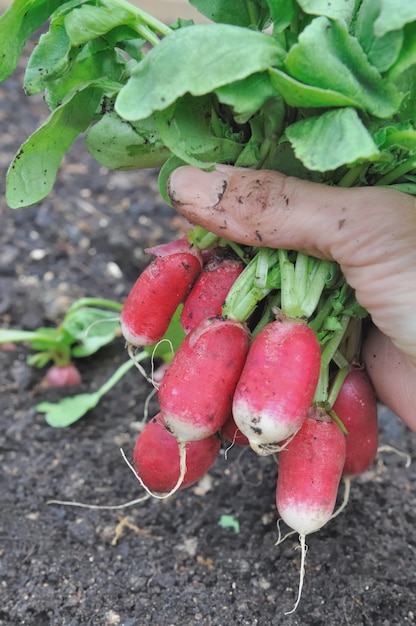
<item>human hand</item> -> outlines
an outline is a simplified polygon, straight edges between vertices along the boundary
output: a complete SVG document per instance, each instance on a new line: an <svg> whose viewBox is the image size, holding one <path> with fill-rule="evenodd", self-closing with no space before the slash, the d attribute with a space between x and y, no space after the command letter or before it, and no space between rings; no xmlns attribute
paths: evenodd
<svg viewBox="0 0 416 626"><path fill-rule="evenodd" d="M285 176L277 172L263 170L257 171L220 165L211 173L188 166L177 168L169 179L168 190L173 206L191 222L219 235L243 244L297 250L313 256L338 262L348 282L355 290L357 300L370 314L374 325L366 337L363 346L362 357L380 399L388 406L411 428L416 430L416 201L412 196L381 187L337 188Z"/></svg>

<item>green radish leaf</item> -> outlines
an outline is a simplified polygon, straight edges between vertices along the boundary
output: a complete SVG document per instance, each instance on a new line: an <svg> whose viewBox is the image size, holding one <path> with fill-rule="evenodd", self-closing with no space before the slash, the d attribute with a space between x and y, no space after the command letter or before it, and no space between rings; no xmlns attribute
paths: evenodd
<svg viewBox="0 0 416 626"><path fill-rule="evenodd" d="M252 115L260 109L268 99L278 96L267 72L253 74L242 80L225 85L215 90L217 96L219 101L233 108L235 120L239 123L242 124L248 121Z"/></svg>
<svg viewBox="0 0 416 626"><path fill-rule="evenodd" d="M385 126L374 134L374 140L379 147L385 149L391 147L397 147L410 152L416 152L416 130L410 122Z"/></svg>
<svg viewBox="0 0 416 626"><path fill-rule="evenodd" d="M399 184L394 184L390 185L390 188L395 189L404 193L410 194L412 195L416 195L416 184L412 183L400 183L402 184L397 183Z"/></svg>
<svg viewBox="0 0 416 626"><path fill-rule="evenodd" d="M99 122L90 127L86 135L86 145L89 151L96 160L104 166L114 170L127 170L149 168L158 168L168 159L171 153L164 144L159 134L156 123L153 117L135 123L123 120L114 112L109 112L104 114Z"/></svg>
<svg viewBox="0 0 416 626"><path fill-rule="evenodd" d="M266 0L269 7L275 33L280 33L292 23L296 15L297 8L295 0Z"/></svg>
<svg viewBox="0 0 416 626"><path fill-rule="evenodd" d="M59 24L51 24L49 31L41 36L28 62L25 73L24 86L25 90L28 95L32 95L39 92L44 89L48 82L52 81L66 70L69 64L69 59L71 51L71 47L69 39L64 27Z"/></svg>
<svg viewBox="0 0 416 626"><path fill-rule="evenodd" d="M220 23L229 24L245 27L253 27L261 31L267 20L269 14L265 3L260 0L255 0L248 3L247 0L234 0L231 2L228 0L188 0L190 4L211 21Z"/></svg>
<svg viewBox="0 0 416 626"><path fill-rule="evenodd" d="M102 91L99 87L89 86L82 90L73 92L48 118L42 126L32 134L30 138L23 144L14 158L7 173L6 199L10 208L17 208L36 203L45 197L51 190L62 158L80 133L85 130L94 115L102 95Z"/></svg>
<svg viewBox="0 0 416 626"><path fill-rule="evenodd" d="M187 163L175 155L171 155L167 160L160 170L158 177L158 184L159 192L162 198L168 206L172 206L171 200L168 194L167 186L169 177L174 170L183 165Z"/></svg>
<svg viewBox="0 0 416 626"><path fill-rule="evenodd" d="M69 13L65 18L65 27L72 46L78 46L83 44L92 39L102 36L118 26L134 25L137 20L137 16L133 11L129 9L127 3L123 5L116 2L105 3L104 1L102 6L95 6L88 4L84 4Z"/></svg>
<svg viewBox="0 0 416 626"><path fill-rule="evenodd" d="M376 36L374 29L374 24L380 12L382 0L364 0L361 5L357 18L355 29L355 35L366 53L371 64L381 72L388 70L398 58L403 42L403 30L394 30L387 33L380 37Z"/></svg>
<svg viewBox="0 0 416 626"><path fill-rule="evenodd" d="M285 63L285 68L288 73L299 81L312 86L333 91L343 95L350 99L356 107L360 108L380 118L386 118L391 116L398 110L402 98L394 86L382 78L377 70L369 62L365 53L356 39L349 34L345 22L341 21L331 21L324 17L316 17L302 32L297 43L293 45L288 54Z"/></svg>
<svg viewBox="0 0 416 626"><path fill-rule="evenodd" d="M294 149L295 154L309 169L323 172L334 170L342 165L351 164L359 160L376 160L379 153L378 149L372 138L358 116L355 110L351 108L345 108L326 112L319 116L310 118L297 122L286 129L286 134Z"/></svg>
<svg viewBox="0 0 416 626"><path fill-rule="evenodd" d="M101 398L99 391L94 393L86 393L64 398L55 403L47 402L41 402L36 406L36 410L41 413L45 413L45 419L48 425L57 428L62 428L70 426L81 418L90 410L96 407Z"/></svg>
<svg viewBox="0 0 416 626"><path fill-rule="evenodd" d="M406 94L401 107L397 115L397 118L402 121L412 120L413 123L416 124L416 73L414 67L408 67L405 71L401 72L399 76L396 80L396 83L401 90Z"/></svg>
<svg viewBox="0 0 416 626"><path fill-rule="evenodd" d="M117 92L121 85L117 82L123 79L123 75L126 70L126 61L118 51L103 39L96 42L92 42L81 48L73 48L61 20L55 19L47 33L42 35L29 60L25 75L24 86L26 92L30 95L46 89L46 102L51 110L55 109L73 89L104 77L109 80L117 83Z"/></svg>
<svg viewBox="0 0 416 626"><path fill-rule="evenodd" d="M297 0L297 3L306 14L325 16L332 19L341 19L349 23L354 13L356 3L355 0Z"/></svg>
<svg viewBox="0 0 416 626"><path fill-rule="evenodd" d="M376 36L381 37L388 32L401 29L407 24L416 21L416 3L412 0L400 0L400 3L396 0L382 0L380 11L380 13L374 24L374 31Z"/></svg>
<svg viewBox="0 0 416 626"><path fill-rule="evenodd" d="M52 427L61 428L70 426L81 418L90 410L96 407L102 397L116 385L121 379L134 365L133 359L130 359L117 368L117 369L105 383L96 392L79 394L74 396L64 398L55 403L45 402L40 403L36 406L36 410L41 413L45 413L46 422ZM135 359L138 363L149 357L147 352L142 351L136 355Z"/></svg>
<svg viewBox="0 0 416 626"><path fill-rule="evenodd" d="M62 323L63 330L69 334L75 342L79 342L79 345L74 346L71 351L73 357L77 358L88 356L98 351L101 347L110 343L119 335L119 317L112 311L105 311L100 309L89 307L76 309L72 314L66 316Z"/></svg>
<svg viewBox="0 0 416 626"><path fill-rule="evenodd" d="M405 26L403 30L404 41L399 55L395 63L389 70L389 77L396 78L406 70L412 68L412 73L408 75L408 80L404 82L403 91L406 92L406 86L412 82L414 85L415 79L415 74L414 67L416 64L416 22Z"/></svg>
<svg viewBox="0 0 416 626"><path fill-rule="evenodd" d="M212 165L208 162L227 163L235 162L242 149L242 144L232 138L216 137L212 131L212 109L211 98L194 98L189 95L179 99L172 105L162 111L155 112L155 119L157 123L159 134L163 142L172 153L189 164L203 168L208 168Z"/></svg>
<svg viewBox="0 0 416 626"><path fill-rule="evenodd" d="M265 34L226 24L204 24L180 29L167 36L138 63L126 85L121 89L115 104L116 111L124 119L135 121L149 117L156 111L165 109L182 96L188 92L195 96L207 94L224 85L241 79L274 65L280 65L283 61L285 52L275 40Z"/></svg>
<svg viewBox="0 0 416 626"><path fill-rule="evenodd" d="M353 106L355 103L353 98L331 89L326 89L302 83L279 69L271 68L269 72L271 82L275 89L285 100L290 106L304 108L302 107L317 108L343 106Z"/></svg>
<svg viewBox="0 0 416 626"><path fill-rule="evenodd" d="M64 75L56 78L46 85L45 99L50 109L53 110L61 104L69 93L74 92L79 88L83 88L87 85L97 81L100 83L106 96L112 98L122 85L119 81L123 80L123 74L125 70L125 63L121 56L113 50L111 51L101 51L77 60L68 68Z"/></svg>
<svg viewBox="0 0 416 626"><path fill-rule="evenodd" d="M17 63L25 45L31 34L41 26L61 3L61 0L38 0L34 3L33 0L14 0L0 18L0 42L8 42L3 47L0 59L0 82L6 78L15 70Z"/></svg>

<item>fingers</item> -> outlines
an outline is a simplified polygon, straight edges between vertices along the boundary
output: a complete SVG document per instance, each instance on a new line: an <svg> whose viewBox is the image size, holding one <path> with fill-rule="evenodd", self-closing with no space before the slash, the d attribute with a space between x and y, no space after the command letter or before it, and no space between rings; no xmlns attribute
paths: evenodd
<svg viewBox="0 0 416 626"><path fill-rule="evenodd" d="M376 390L378 397L412 429L416 431L416 366L392 344L391 340L374 327L366 338L362 351L362 358Z"/></svg>
<svg viewBox="0 0 416 626"><path fill-rule="evenodd" d="M168 186L168 191L175 208L190 220L224 237L246 244L299 250L314 256L331 259L339 263L348 282L355 290L358 301L371 313L374 322L380 330L392 339L394 344L416 363L416 250L416 211L414 197L391 190L376 187L344 189L322 185L286 176L274 171L256 171L220 165L212 172L205 172L187 166L177 169L171 176Z"/></svg>

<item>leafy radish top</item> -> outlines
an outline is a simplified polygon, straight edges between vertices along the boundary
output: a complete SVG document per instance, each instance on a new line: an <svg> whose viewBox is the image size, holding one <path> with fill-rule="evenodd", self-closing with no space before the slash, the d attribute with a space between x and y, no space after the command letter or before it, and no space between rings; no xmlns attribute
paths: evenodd
<svg viewBox="0 0 416 626"><path fill-rule="evenodd" d="M40 0L16 0L0 19L0 81L12 73L29 36L48 21L49 29L40 37L27 65L23 87L28 95L43 91L51 115L19 149L9 169L7 180L7 203L14 208L36 203L51 191L62 157L80 133L85 133L86 144L93 157L111 169L131 169L163 166L160 177L161 191L171 170L183 162L207 168L216 162L271 169L325 183L346 186L366 184L391 185L409 193L416 193L416 3L412 0L274 0L194 0L190 3L213 22L202 25L181 19L169 27L125 0Z"/></svg>

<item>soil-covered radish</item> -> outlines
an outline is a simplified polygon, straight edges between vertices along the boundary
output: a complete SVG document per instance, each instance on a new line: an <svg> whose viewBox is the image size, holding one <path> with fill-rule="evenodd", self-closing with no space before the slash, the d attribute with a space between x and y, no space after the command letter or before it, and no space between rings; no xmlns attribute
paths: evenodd
<svg viewBox="0 0 416 626"><path fill-rule="evenodd" d="M297 319L286 318L273 321L266 325L254 339L249 351L244 368L234 395L232 412L237 426L248 439L252 447L259 453L266 453L298 430L307 416L318 383L321 355L319 343L315 334L305 323Z"/></svg>
<svg viewBox="0 0 416 626"><path fill-rule="evenodd" d="M133 453L133 464L138 476L147 489L154 494L164 494L172 492L177 484L180 477L180 450L177 440L167 431L162 417L158 414L149 421L137 438ZM178 491L188 487L200 479L206 473L216 460L220 447L220 440L218 436L213 436L197 441L187 442L185 446L186 454L185 460L186 470Z"/></svg>
<svg viewBox="0 0 416 626"><path fill-rule="evenodd" d="M230 415L233 395L244 364L249 345L249 332L244 324L234 320L213 317L204 320L188 334L180 345L161 383L159 390L159 401L160 409L168 428L179 441L190 441L205 438L219 431Z"/></svg>
<svg viewBox="0 0 416 626"><path fill-rule="evenodd" d="M202 268L202 258L199 252L184 239L164 245L146 250L158 256L142 272L133 286L124 304L120 318L121 328L123 335L128 343L137 347L153 345L163 337L178 306L185 298Z"/></svg>
<svg viewBox="0 0 416 626"><path fill-rule="evenodd" d="M71 362L61 366L55 364L48 369L43 379L43 383L48 386L54 387L77 386L81 384L81 375L74 363Z"/></svg>
<svg viewBox="0 0 416 626"><path fill-rule="evenodd" d="M348 433L346 437L346 456L343 474L350 477L359 475L368 469L376 457L378 446L378 419L376 394L372 384L365 370L361 368L353 368L347 375L339 391L333 406L334 411L345 427Z"/></svg>
<svg viewBox="0 0 416 626"><path fill-rule="evenodd" d="M229 290L243 270L245 266L241 260L232 256L221 250L208 259L193 286L185 301L181 314L181 322L184 330L187 334L204 319L212 316L221 315L223 305Z"/></svg>

